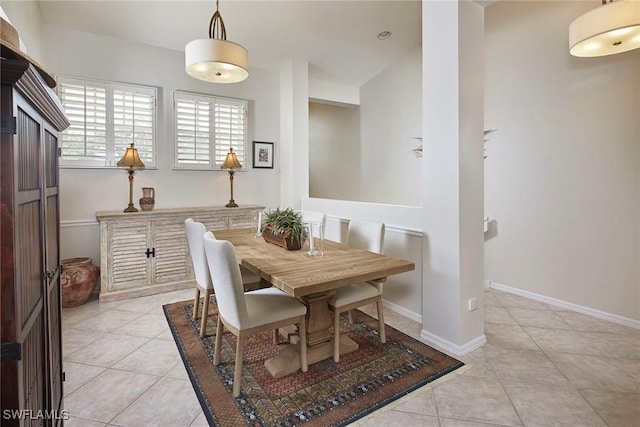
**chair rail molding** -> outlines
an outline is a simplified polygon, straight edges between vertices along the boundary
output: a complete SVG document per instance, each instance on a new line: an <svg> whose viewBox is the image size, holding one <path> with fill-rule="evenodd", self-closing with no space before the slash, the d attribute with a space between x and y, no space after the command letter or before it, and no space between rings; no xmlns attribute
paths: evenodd
<svg viewBox="0 0 640 427"><path fill-rule="evenodd" d="M87 219L83 220L71 220L61 221L60 223L60 227L63 228L80 227L95 226L99 226L99 222L96 220L92 220Z"/></svg>

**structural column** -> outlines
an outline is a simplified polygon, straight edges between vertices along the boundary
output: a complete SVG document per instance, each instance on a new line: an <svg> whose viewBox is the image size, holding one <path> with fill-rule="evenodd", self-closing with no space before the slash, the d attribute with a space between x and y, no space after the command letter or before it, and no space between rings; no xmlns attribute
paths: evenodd
<svg viewBox="0 0 640 427"><path fill-rule="evenodd" d="M280 206L300 209L302 197L308 197L309 181L309 109L308 104L309 100L308 63L302 60L291 60L286 62L281 71L280 78L280 117L281 139L279 146L279 157L281 175L280 184Z"/></svg>
<svg viewBox="0 0 640 427"><path fill-rule="evenodd" d="M423 186L422 195L424 240L423 255L423 324L422 337L456 354L463 354L485 343L483 307L483 189L484 169L483 161L484 61L484 12L482 6L470 1L426 1L422 1L423 52Z"/></svg>

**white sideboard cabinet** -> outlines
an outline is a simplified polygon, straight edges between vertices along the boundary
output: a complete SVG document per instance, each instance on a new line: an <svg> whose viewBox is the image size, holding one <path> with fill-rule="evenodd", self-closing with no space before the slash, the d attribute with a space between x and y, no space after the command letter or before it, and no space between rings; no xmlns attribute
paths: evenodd
<svg viewBox="0 0 640 427"><path fill-rule="evenodd" d="M105 302L195 287L193 271L186 239L184 220L190 218L203 223L209 231L238 228L250 228L252 224L252 211L265 208L256 204L234 208L218 207L206 207L163 209L133 213L126 213L119 211L104 211L95 213L100 225L101 259L101 272L100 301Z"/></svg>

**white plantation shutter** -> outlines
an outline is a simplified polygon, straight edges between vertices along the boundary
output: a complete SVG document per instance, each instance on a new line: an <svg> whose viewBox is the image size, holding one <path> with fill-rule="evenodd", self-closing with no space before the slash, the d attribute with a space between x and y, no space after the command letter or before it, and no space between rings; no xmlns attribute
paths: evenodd
<svg viewBox="0 0 640 427"><path fill-rule="evenodd" d="M147 168L156 167L156 88L94 81L63 77L59 77L56 90L72 125L60 134L62 153L60 167L114 167L130 144L134 142L142 160Z"/></svg>
<svg viewBox="0 0 640 427"><path fill-rule="evenodd" d="M114 157L116 161L120 159L130 144L134 143L145 166L155 166L154 144L155 138L155 89L147 89L122 86L114 86L113 93L113 131Z"/></svg>
<svg viewBox="0 0 640 427"><path fill-rule="evenodd" d="M193 95L183 94L175 97L176 143L176 158L178 164L209 165L210 161L210 133L211 111L209 99Z"/></svg>
<svg viewBox="0 0 640 427"><path fill-rule="evenodd" d="M175 91L174 96L175 124L176 141L175 146L175 168L182 169L219 169L225 159L230 147L236 152L239 161L246 169L247 113L247 100L242 100L225 98Z"/></svg>
<svg viewBox="0 0 640 427"><path fill-rule="evenodd" d="M107 129L106 96L106 86L92 83L89 87L84 81L67 79L58 83L58 94L71 124L65 131L60 134L60 144L62 152L61 166L67 165L90 166L102 166L106 164Z"/></svg>
<svg viewBox="0 0 640 427"><path fill-rule="evenodd" d="M214 118L215 152L215 163L218 168L223 163L230 148L233 148L241 164L245 166L246 159L245 152L246 128L246 101L242 101L216 98L215 101Z"/></svg>

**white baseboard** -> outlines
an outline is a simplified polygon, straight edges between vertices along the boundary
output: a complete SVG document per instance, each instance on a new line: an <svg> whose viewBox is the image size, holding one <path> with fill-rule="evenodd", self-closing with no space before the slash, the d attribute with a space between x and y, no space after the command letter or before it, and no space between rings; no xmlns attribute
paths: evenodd
<svg viewBox="0 0 640 427"><path fill-rule="evenodd" d="M528 291L501 284L490 281L490 288L517 295L569 310L577 312L597 318L628 326L636 329L640 329L640 321L614 314L587 307L560 300Z"/></svg>
<svg viewBox="0 0 640 427"><path fill-rule="evenodd" d="M486 343L486 339L485 335L480 336L465 344L460 346L422 329L420 336L425 342L453 355L461 356L470 352L480 347ZM385 307L407 318L422 324L422 316L418 313L414 312L394 303L392 303L386 300L382 300Z"/></svg>
<svg viewBox="0 0 640 427"><path fill-rule="evenodd" d="M383 299L383 303L384 307L389 309L409 319L417 322L422 324L422 318L421 314L414 312L394 303L388 301Z"/></svg>
<svg viewBox="0 0 640 427"><path fill-rule="evenodd" d="M442 337L433 334L425 330L422 330L420 335L422 339L426 341L426 343L438 347L448 353L458 356L462 356L480 347L486 343L486 337L484 334L475 338L472 340L462 345L458 345L442 338Z"/></svg>

